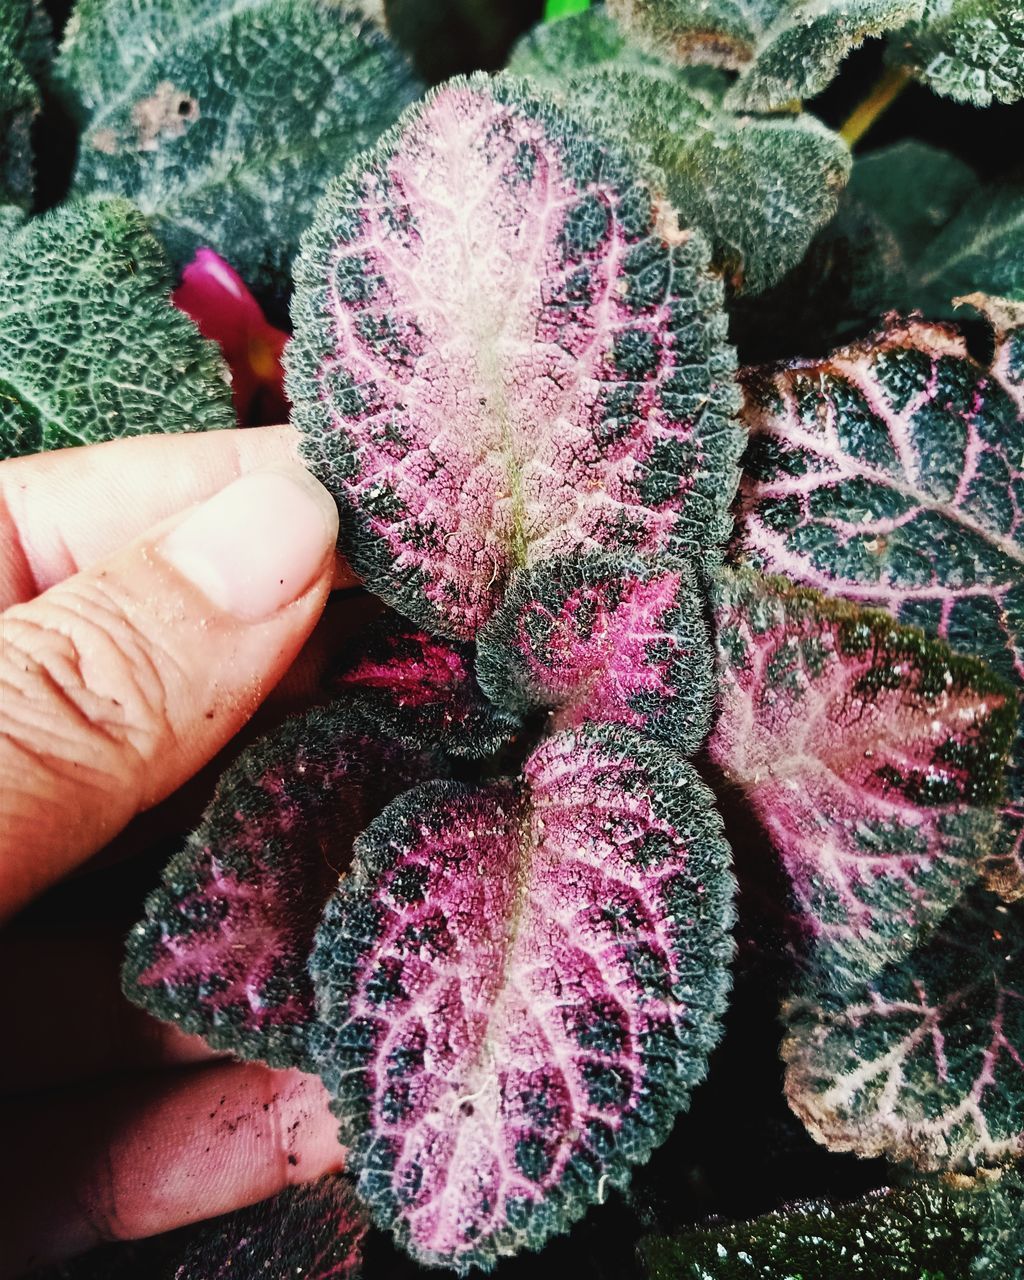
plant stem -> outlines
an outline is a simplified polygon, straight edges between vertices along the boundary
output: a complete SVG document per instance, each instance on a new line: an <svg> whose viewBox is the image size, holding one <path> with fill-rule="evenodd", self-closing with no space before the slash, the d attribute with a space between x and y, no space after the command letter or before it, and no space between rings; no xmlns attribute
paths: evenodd
<svg viewBox="0 0 1024 1280"><path fill-rule="evenodd" d="M590 6L590 0L546 0L543 20L547 22L573 14L586 11Z"/></svg>
<svg viewBox="0 0 1024 1280"><path fill-rule="evenodd" d="M840 128L839 134L851 148L862 138L899 95L910 80L910 73L904 68L894 67L886 70L877 81L868 95L854 110Z"/></svg>

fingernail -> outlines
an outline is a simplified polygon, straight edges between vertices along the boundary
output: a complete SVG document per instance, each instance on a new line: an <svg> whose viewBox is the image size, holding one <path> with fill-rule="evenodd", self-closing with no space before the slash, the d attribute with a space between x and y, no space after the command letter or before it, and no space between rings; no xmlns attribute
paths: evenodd
<svg viewBox="0 0 1024 1280"><path fill-rule="evenodd" d="M302 467L285 467L244 475L196 509L158 544L157 552L222 611L248 621L264 620L299 597L324 570L326 558L335 545L338 531L337 507L325 488Z"/></svg>

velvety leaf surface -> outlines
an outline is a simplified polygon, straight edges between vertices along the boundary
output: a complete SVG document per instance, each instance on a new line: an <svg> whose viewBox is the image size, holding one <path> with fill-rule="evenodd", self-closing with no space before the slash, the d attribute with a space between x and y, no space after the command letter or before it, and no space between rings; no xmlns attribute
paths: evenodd
<svg viewBox="0 0 1024 1280"><path fill-rule="evenodd" d="M312 967L321 1015L338 1033L319 1069L333 1091L358 1188L375 1215L419 1261L465 1269L542 1243L628 1181L630 1166L646 1160L705 1073L728 983L732 889L727 850L709 790L676 754L627 730L589 728L548 738L527 761L521 784L505 779L473 788L445 783L419 788L392 804L358 842L354 871L326 910Z"/></svg>
<svg viewBox="0 0 1024 1280"><path fill-rule="evenodd" d="M33 168L30 133L33 120L41 106L37 80L45 69L50 53L50 23L41 3L31 0L0 0L0 203L10 202L27 208L31 203L33 187Z"/></svg>
<svg viewBox="0 0 1024 1280"><path fill-rule="evenodd" d="M686 224L700 227L711 240L714 259L735 286L756 293L770 285L801 259L814 233L832 216L850 168L849 150L839 137L808 115L760 118L735 114L722 105L728 78L711 68L677 68L647 54L625 38L604 11L598 9L539 27L520 44L509 68L530 76L567 101L576 112L639 151L664 177L668 196Z"/></svg>
<svg viewBox="0 0 1024 1280"><path fill-rule="evenodd" d="M747 1222L714 1224L674 1237L654 1237L642 1242L641 1248L651 1280L969 1280L975 1262L984 1256L981 1201L989 1199L987 1191L957 1192L938 1183L922 1182L907 1189L886 1189L840 1205L823 1200L801 1203Z"/></svg>
<svg viewBox="0 0 1024 1280"><path fill-rule="evenodd" d="M953 912L928 944L843 999L813 990L790 1001L784 1012L789 1027L782 1051L787 1064L786 1089L790 1104L814 1136L832 1149L909 1161L923 1169L965 1169L1006 1162L1021 1153L1024 1124L1024 940L1020 904L1008 905L978 888Z"/></svg>
<svg viewBox="0 0 1024 1280"><path fill-rule="evenodd" d="M0 246L0 458L144 433L228 428L235 424L226 370L214 345L201 338L193 323L169 304L170 275L166 260L138 212L124 201L77 201L32 220Z"/></svg>
<svg viewBox="0 0 1024 1280"><path fill-rule="evenodd" d="M978 655L1019 686L1024 680L1024 534L1019 505L1022 476L1019 440L1024 416L1004 382L970 358L963 340L951 327L898 321L875 337L825 358L748 374L746 417L752 435L737 531L738 547L754 563L825 591L883 607L962 650ZM1019 866L1024 812L1024 736L1017 732L1000 844L992 853L1007 871ZM1020 386L1020 337L1003 335L995 363L1012 368Z"/></svg>
<svg viewBox="0 0 1024 1280"><path fill-rule="evenodd" d="M297 265L288 386L311 466L348 509L349 558L371 588L427 630L467 640L491 614L514 568L581 548L685 551L713 547L726 533L740 437L732 418L735 402L720 283L709 271L703 238L677 228L672 210L657 204L621 154L595 141L569 115L527 96L518 82L480 77L450 82L405 115L401 126L329 189Z"/></svg>
<svg viewBox="0 0 1024 1280"><path fill-rule="evenodd" d="M978 190L979 180L973 170L961 159L951 153L913 139L908 139L858 157L852 168L848 189L850 195L881 218L896 238L904 260L908 265L917 261L935 238Z"/></svg>
<svg viewBox="0 0 1024 1280"><path fill-rule="evenodd" d="M977 291L1024 301L1024 182L1019 181L986 185L963 205L957 215L931 243L918 264L915 304L927 308L934 314L947 314L952 297Z"/></svg>
<svg viewBox="0 0 1024 1280"><path fill-rule="evenodd" d="M348 1182L343 1176L328 1176L311 1183L289 1188L270 1199L203 1225L193 1233L186 1255L174 1272L174 1280L292 1280L353 1280L361 1271L362 1242L367 1230L367 1219Z"/></svg>
<svg viewBox="0 0 1024 1280"><path fill-rule="evenodd" d="M1014 102L1024 96L1024 8L1015 0L927 0L921 17L890 38L890 59L908 68L936 92L977 107L986 107L994 102Z"/></svg>
<svg viewBox="0 0 1024 1280"><path fill-rule="evenodd" d="M350 158L375 141L422 89L404 60L382 31L351 4L317 0L246 0L229 6L217 0L81 0L75 8L55 71L66 100L83 130L73 189L81 193L114 193L130 197L146 214L177 264L184 265L201 245L216 249L253 288L284 288L299 239L328 180L343 169Z"/></svg>
<svg viewBox="0 0 1024 1280"><path fill-rule="evenodd" d="M497 750L518 730L518 717L493 705L482 693L476 681L474 647L425 634L393 613L357 636L329 678L329 689L349 705L358 707L389 736L412 748L436 750L455 756L484 757Z"/></svg>
<svg viewBox="0 0 1024 1280"><path fill-rule="evenodd" d="M162 885L146 901L146 915L130 934L123 982L129 997L158 1016L205 1037L210 1045L279 1066L306 1065L316 1014L306 966L323 907L347 868L354 839L371 818L400 791L431 773L429 761L377 736L372 725L347 709L331 708L299 716L243 752L223 776L196 832L165 869Z"/></svg>
<svg viewBox="0 0 1024 1280"><path fill-rule="evenodd" d="M713 694L712 645L705 620L703 596L690 563L665 559L649 561L618 556L559 557L515 574L502 604L478 638L477 668L482 687L494 702L524 713L539 707L552 710L552 728L570 728L586 723L621 723L664 740L686 755L697 750L710 728Z"/></svg>
<svg viewBox="0 0 1024 1280"><path fill-rule="evenodd" d="M993 814L981 808L999 797L1004 760L1014 731L1017 705L1012 692L977 660L957 655L915 629L900 627L888 616L751 574L725 572L716 587L715 600L721 710L710 741L710 754L742 792L775 844L788 873L820 981L838 990L847 989L908 952L942 917L972 880L993 835Z"/></svg>
<svg viewBox="0 0 1024 1280"><path fill-rule="evenodd" d="M732 0L609 0L608 10L630 30L650 40L683 63L707 63L741 72L726 101L744 110L774 109L821 92L833 77L842 59L868 37L879 36L921 15L923 0L753 0L749 3Z"/></svg>
<svg viewBox="0 0 1024 1280"><path fill-rule="evenodd" d="M813 240L801 262L773 287L758 296L734 295L730 300L730 331L743 363L752 364L825 354L838 344L862 336L876 328L887 311L906 297L908 270L899 241L880 215L846 191L841 196L837 214Z"/></svg>

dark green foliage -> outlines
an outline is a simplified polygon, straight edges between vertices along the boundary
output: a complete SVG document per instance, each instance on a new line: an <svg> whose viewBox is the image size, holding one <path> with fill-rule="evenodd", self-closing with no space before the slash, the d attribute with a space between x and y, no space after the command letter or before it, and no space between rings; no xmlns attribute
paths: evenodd
<svg viewBox="0 0 1024 1280"><path fill-rule="evenodd" d="M889 56L894 63L908 68L936 92L979 108L995 102L1014 102L1024 96L1024 9L1017 0L926 0L922 16L890 39Z"/></svg>
<svg viewBox="0 0 1024 1280"><path fill-rule="evenodd" d="M974 1275L987 1275L992 1280L1012 1280L1013 1272L971 1270L980 1261L984 1264L987 1235L982 1226L986 1212L991 1211L993 1195L986 1186L973 1191L956 1191L940 1183L922 1182L909 1188L885 1189L849 1203L835 1205L823 1200L801 1203L746 1223L712 1224L675 1237L651 1237L640 1244L650 1280L967 1280Z"/></svg>
<svg viewBox="0 0 1024 1280"><path fill-rule="evenodd" d="M789 1001L784 1011L789 1028L782 1052L787 1063L786 1091L791 1105L815 1137L834 1150L850 1150L868 1156L883 1154L926 1170L965 1169L1005 1164L1020 1155L1024 1130L1024 905L1007 905L983 889L976 889L949 915L929 943L843 998L810 987Z"/></svg>
<svg viewBox="0 0 1024 1280"><path fill-rule="evenodd" d="M140 214L123 200L76 201L30 222L0 244L0 458L152 432L192 431L231 427L235 423L227 372L214 344L201 338L192 321L172 307L168 297L172 278L167 262Z"/></svg>
<svg viewBox="0 0 1024 1280"><path fill-rule="evenodd" d="M868 37L881 35L920 15L923 0L826 0L815 4L806 0L757 0L742 4L718 0L609 0L609 10L637 33L683 63L707 63L736 70L740 73L727 101L743 110L775 109L820 92L834 76L842 59Z"/></svg>
<svg viewBox="0 0 1024 1280"><path fill-rule="evenodd" d="M630 42L600 9L537 28L515 50L508 69L531 77L599 127L621 139L664 176L667 194L686 225L699 226L711 240L715 260L735 287L751 294L764 290L801 259L814 233L831 217L850 168L849 152L841 140L809 115L775 117L739 115L723 104L728 78L710 67L676 68Z"/></svg>
<svg viewBox="0 0 1024 1280"><path fill-rule="evenodd" d="M326 183L397 118L422 88L388 38L355 7L326 0L252 0L232 7L217 0L80 0L65 37L54 75L83 131L74 188L79 193L115 193L132 199L145 213L177 264L185 263L199 246L211 246L236 268L251 288L284 290L297 242Z"/></svg>
<svg viewBox="0 0 1024 1280"><path fill-rule="evenodd" d="M48 63L50 51L50 25L40 0L0 0L0 204L7 202L26 207L30 204L33 190L33 164L31 151L30 130L41 105L38 83Z"/></svg>

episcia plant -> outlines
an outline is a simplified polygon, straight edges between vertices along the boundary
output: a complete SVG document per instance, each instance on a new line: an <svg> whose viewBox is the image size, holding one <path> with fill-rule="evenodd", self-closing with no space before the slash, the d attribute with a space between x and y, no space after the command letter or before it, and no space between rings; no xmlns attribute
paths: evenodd
<svg viewBox="0 0 1024 1280"><path fill-rule="evenodd" d="M373 13L320 0L78 0L54 56L47 20L28 0L0 0L0 54L13 69L0 106L0 437L4 456L152 431L215 429L290 411L307 463L340 503L343 552L385 610L376 624L334 655L313 707L236 756L127 941L124 991L141 1006L237 1056L319 1074L333 1100L346 1172L215 1224L145 1264L149 1276L355 1276L370 1224L423 1267L487 1271L629 1198L645 1233L631 1273L686 1278L1024 1277L1024 759L1020 699L1024 675L1024 189L1015 178L982 189L964 160L909 139L852 161L849 147L910 79L975 109L1024 97L1024 16L1003 0L864 0L695 6L676 0L619 0L538 25L515 46L504 72L453 77L427 91L396 43L418 30L401 3ZM731 1001L767 975L781 1024L779 1065L793 1129L875 1171L854 1196L787 1202L762 1192L759 1216L697 1212L684 1154L666 1143L680 1114L707 1098ZM884 39L887 70L841 133L801 109L866 37ZM80 134L68 200L33 217L34 148L52 99Z"/></svg>

